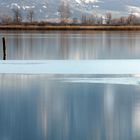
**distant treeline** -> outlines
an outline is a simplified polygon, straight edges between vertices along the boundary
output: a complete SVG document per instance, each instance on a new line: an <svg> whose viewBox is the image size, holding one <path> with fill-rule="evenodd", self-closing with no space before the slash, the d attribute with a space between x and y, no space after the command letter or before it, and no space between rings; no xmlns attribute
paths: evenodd
<svg viewBox="0 0 140 140"><path fill-rule="evenodd" d="M27 9L26 10L26 15L23 16L21 8L18 8L12 9L12 15L14 16L4 15L0 16L0 24L3 25L37 25L39 26L52 25L56 26L55 25L59 26L64 25L79 25L90 26L97 25L95 26L102 25L140 25L140 17L135 16L133 13L129 14L128 16L116 18L113 18L112 13L107 13L103 16L97 16L97 14L92 13L94 14L87 15L83 13L82 12L81 17L77 18L70 18L73 17L72 12L71 14L69 4L63 1L60 4L58 11L59 15L59 18L55 19L45 19L42 21L36 21L35 18L35 12L33 8Z"/></svg>

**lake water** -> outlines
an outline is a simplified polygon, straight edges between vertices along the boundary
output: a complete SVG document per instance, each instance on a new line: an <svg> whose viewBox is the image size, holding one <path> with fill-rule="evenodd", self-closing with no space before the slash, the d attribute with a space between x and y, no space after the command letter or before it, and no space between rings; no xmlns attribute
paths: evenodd
<svg viewBox="0 0 140 140"><path fill-rule="evenodd" d="M19 60L28 59L38 59L72 59L76 60L83 59L124 59L128 58L131 59L140 58L140 32L132 31L74 31L76 32L69 31L65 31L35 32L16 32L10 31L12 32L1 31L0 34L1 37L4 36L6 37L7 53L7 59L11 60L12 59L21 59ZM0 56L2 56L2 47L0 47Z"/></svg>
<svg viewBox="0 0 140 140"><path fill-rule="evenodd" d="M28 74L0 74L0 140L140 140L140 82L131 82L131 78L135 78L135 75L113 75L73 74L48 74L42 75L36 74L32 75ZM1 31L0 35L6 37L7 51L7 56L8 60L23 60L32 59L39 60L43 59L48 60L52 59L57 60L63 59L67 60L108 59L140 59L140 32L128 31L123 32L121 31L86 31L70 32L66 31L58 32L25 32ZM124 81L116 81L117 78L121 79L121 77L125 77ZM126 81L129 77L130 82ZM0 55L2 55L2 51L0 51Z"/></svg>

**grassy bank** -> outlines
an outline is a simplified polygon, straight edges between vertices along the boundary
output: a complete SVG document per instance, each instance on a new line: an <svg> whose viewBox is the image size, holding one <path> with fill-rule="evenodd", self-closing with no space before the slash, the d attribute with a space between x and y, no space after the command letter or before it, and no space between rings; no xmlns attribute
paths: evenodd
<svg viewBox="0 0 140 140"><path fill-rule="evenodd" d="M47 26L49 25L45 26L31 25L0 25L0 30L140 30L140 25L134 26L135 25L129 26L131 25L127 26L128 25L124 26L112 26L114 25L108 26L104 25L100 26L79 26L75 25L74 27L74 25L70 26L71 25L61 26L49 26L51 25Z"/></svg>

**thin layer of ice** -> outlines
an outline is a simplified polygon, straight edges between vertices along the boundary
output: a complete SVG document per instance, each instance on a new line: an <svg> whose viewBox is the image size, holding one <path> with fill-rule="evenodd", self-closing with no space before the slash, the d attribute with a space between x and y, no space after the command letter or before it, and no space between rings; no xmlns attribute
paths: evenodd
<svg viewBox="0 0 140 140"><path fill-rule="evenodd" d="M77 83L89 83L104 84L113 84L128 85L140 85L140 78L132 77L122 77L118 78L64 78L58 79L62 82Z"/></svg>
<svg viewBox="0 0 140 140"><path fill-rule="evenodd" d="M7 60L5 61L0 61L0 73L17 74L132 74L139 75L140 73L140 60L20 60Z"/></svg>

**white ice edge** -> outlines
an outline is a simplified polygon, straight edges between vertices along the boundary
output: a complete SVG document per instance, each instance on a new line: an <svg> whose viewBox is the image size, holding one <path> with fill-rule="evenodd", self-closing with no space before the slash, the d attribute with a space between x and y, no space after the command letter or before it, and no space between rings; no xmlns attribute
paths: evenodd
<svg viewBox="0 0 140 140"><path fill-rule="evenodd" d="M130 74L139 75L140 73L140 59L128 60L124 59L126 60L12 60L0 61L0 73L7 74Z"/></svg>
<svg viewBox="0 0 140 140"><path fill-rule="evenodd" d="M77 83L89 83L104 84L113 84L128 85L140 85L140 78L130 77L122 77L118 78L61 78L56 80L60 80L62 82Z"/></svg>

